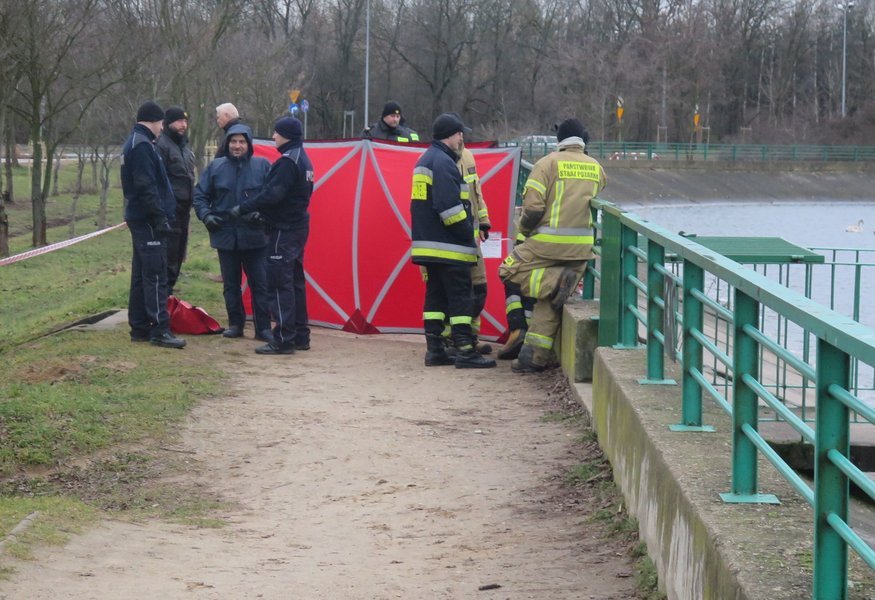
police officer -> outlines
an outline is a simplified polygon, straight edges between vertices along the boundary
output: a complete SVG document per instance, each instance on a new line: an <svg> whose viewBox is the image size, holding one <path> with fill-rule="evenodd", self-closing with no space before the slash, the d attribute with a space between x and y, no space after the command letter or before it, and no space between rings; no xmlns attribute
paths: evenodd
<svg viewBox="0 0 875 600"><path fill-rule="evenodd" d="M509 289L515 287L522 295L536 299L530 324L517 358L512 365L514 372L534 372L544 370L553 358L553 346L560 323L561 307L582 276L588 259L592 258L593 232L591 220L590 202L606 185L604 170L598 162L584 153L588 134L579 120L572 118L557 125L557 150L539 160L534 166L526 184L518 230L526 240L517 245L499 268L499 275Z"/></svg>
<svg viewBox="0 0 875 600"><path fill-rule="evenodd" d="M362 137L368 139L373 139L386 140L406 143L411 142L418 142L420 138L417 133L407 126L402 115L400 105L396 102L390 101L385 104L383 109L381 119L364 130Z"/></svg>
<svg viewBox="0 0 875 600"><path fill-rule="evenodd" d="M244 200L229 212L232 219L258 211L266 223L268 231L267 283L271 312L275 322L270 342L255 349L258 354L293 354L296 350L310 350L310 337L306 301L306 287L303 262L305 246L309 235L309 218L308 207L314 184L313 166L303 147L303 126L295 117L283 117L274 124L273 139L281 155L271 167L262 190L255 196Z"/></svg>
<svg viewBox="0 0 875 600"><path fill-rule="evenodd" d="M136 118L137 122L122 149L121 179L125 204L124 217L131 235L133 248L128 310L131 341L148 341L159 347L183 348L186 342L170 333L170 318L167 309L167 256L166 237L172 230L171 224L175 218L176 203L164 165L155 147L155 141L161 134L164 111L156 102L148 101L139 106Z"/></svg>
<svg viewBox="0 0 875 600"><path fill-rule="evenodd" d="M167 293L172 294L180 272L181 264L186 258L195 175L195 156L189 145L187 133L189 117L184 108L175 106L166 109L163 124L163 132L156 143L156 148L164 163L176 202L175 219L175 226L167 238L168 270Z"/></svg>
<svg viewBox="0 0 875 600"><path fill-rule="evenodd" d="M456 162L463 144L465 127L458 115L443 113L436 118L433 125L433 141L414 168L411 203L412 262L426 268L426 287L423 318L427 345L425 366L453 365L457 368L487 368L495 366L496 362L485 358L476 351L471 327L473 300L471 277L471 267L478 261L470 202L466 199L468 186L463 180ZM457 351L454 359L447 354L442 335L445 320L449 321L454 345Z"/></svg>

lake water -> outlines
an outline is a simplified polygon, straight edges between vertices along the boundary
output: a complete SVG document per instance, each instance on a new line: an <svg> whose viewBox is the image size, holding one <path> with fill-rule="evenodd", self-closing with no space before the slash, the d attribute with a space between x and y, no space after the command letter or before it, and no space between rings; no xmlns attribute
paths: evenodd
<svg viewBox="0 0 875 600"><path fill-rule="evenodd" d="M624 203L622 207L670 231L712 236L761 236L780 237L803 247L853 249L860 249L859 261L865 264L860 270L860 322L875 327L875 211L875 200L868 202L825 201L819 202L740 202L674 203L641 205ZM814 286L812 297L820 303L833 307L837 312L852 316L855 279L855 267L843 264L835 267L835 284L832 283L832 270L826 265L815 265L813 270ZM855 263L859 260L852 251L837 254L836 263ZM792 274L793 288L802 293L803 275ZM863 219L862 233L853 233L845 230L850 226L856 224ZM767 275L778 277L778 270L773 266L767 269Z"/></svg>

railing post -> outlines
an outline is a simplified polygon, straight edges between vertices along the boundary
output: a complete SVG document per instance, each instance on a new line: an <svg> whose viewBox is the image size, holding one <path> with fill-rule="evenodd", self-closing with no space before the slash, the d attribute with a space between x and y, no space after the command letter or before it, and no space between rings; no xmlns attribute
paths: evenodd
<svg viewBox="0 0 875 600"><path fill-rule="evenodd" d="M830 451L835 450L845 457L849 456L850 439L849 428L849 409L843 402L831 396L828 389L833 383L847 390L850 382L850 357L822 339L818 339L816 363L816 434L815 439L814 568L812 597L845 600L847 596L848 545L827 522L828 515L834 514L847 524L849 484L848 477L827 457Z"/></svg>
<svg viewBox="0 0 875 600"><path fill-rule="evenodd" d="M743 380L748 376L759 381L759 354L757 342L743 331L747 326L758 328L760 305L755 299L736 288L734 298L733 329L733 407L732 492L719 494L725 503L778 503L777 498L772 495L758 493L757 448L743 431L747 427L757 431L758 413L758 396Z"/></svg>
<svg viewBox="0 0 875 600"><path fill-rule="evenodd" d="M602 210L602 241L599 322L598 332L599 336L599 346L613 346L620 343L620 316L621 312L620 295L620 264L621 248L620 221L618 215L608 210Z"/></svg>
<svg viewBox="0 0 875 600"><path fill-rule="evenodd" d="M638 260L635 254L626 249L637 246L638 240L637 232L621 223L620 230L621 256L620 289L621 312L620 317L620 343L622 347L633 348L638 346L638 321L634 313L627 308L630 306L637 306L638 294L637 288L630 282L630 278L637 276Z"/></svg>
<svg viewBox="0 0 875 600"><path fill-rule="evenodd" d="M714 427L702 425L702 389L692 375L694 371L701 373L703 364L702 346L693 336L694 331L702 332L704 320L702 302L693 296L694 291L702 292L704 288L704 269L685 259L683 269L683 345L682 368L682 410L681 423L669 426L671 431L690 431L715 432Z"/></svg>
<svg viewBox="0 0 875 600"><path fill-rule="evenodd" d="M674 353L674 340L668 340L663 325L665 311L673 310L664 291L664 275L659 271L660 267L664 268L665 260L665 247L649 239L647 256L647 378L638 380L640 384L672 385L676 383L673 379L664 379L664 358L667 345L670 344L670 351ZM661 332L663 341L658 340ZM662 300L664 308L659 307Z"/></svg>

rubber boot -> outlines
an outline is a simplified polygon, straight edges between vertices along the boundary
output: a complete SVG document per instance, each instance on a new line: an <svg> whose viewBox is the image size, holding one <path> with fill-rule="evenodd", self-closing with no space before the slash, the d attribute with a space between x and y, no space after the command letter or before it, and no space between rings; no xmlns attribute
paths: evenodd
<svg viewBox="0 0 875 600"><path fill-rule="evenodd" d="M506 342L502 348L497 352L497 358L504 360L511 360L517 358L523 345L527 331L526 329L515 329L510 331Z"/></svg>
<svg viewBox="0 0 875 600"><path fill-rule="evenodd" d="M523 345L518 357L511 365L512 371L518 373L534 373L543 371L548 367L545 365L538 364L534 362L535 348L530 345Z"/></svg>
<svg viewBox="0 0 875 600"><path fill-rule="evenodd" d="M565 267L560 275L557 287L552 297L551 302L552 307L557 311L561 309L565 302L577 286L580 276L575 270Z"/></svg>
<svg viewBox="0 0 875 600"><path fill-rule="evenodd" d="M454 335L453 337L457 351L457 355L455 359L455 366L457 369L468 368L491 368L496 366L495 360L487 359L476 350L474 346L473 339L468 335Z"/></svg>
<svg viewBox="0 0 875 600"><path fill-rule="evenodd" d="M443 337L442 336L426 334L427 350L425 356L424 363L426 367L439 366L446 366L455 364L455 360L447 354Z"/></svg>

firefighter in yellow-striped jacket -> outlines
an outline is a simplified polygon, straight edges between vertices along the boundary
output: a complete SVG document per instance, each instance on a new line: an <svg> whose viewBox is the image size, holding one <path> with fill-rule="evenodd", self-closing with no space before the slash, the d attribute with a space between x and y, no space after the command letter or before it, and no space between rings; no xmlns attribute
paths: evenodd
<svg viewBox="0 0 875 600"><path fill-rule="evenodd" d="M488 240L491 225L487 206L483 197L481 184L473 154L469 149L462 147L458 163L460 172L468 188L468 198L471 204L471 209L473 218L475 242L478 250L478 261L472 268L472 281L474 302L472 312L472 331L475 341L475 348L482 354L489 354L492 350L491 345L477 342L479 336L481 321L481 313L485 307L487 296L487 280L485 266L479 242Z"/></svg>
<svg viewBox="0 0 875 600"><path fill-rule="evenodd" d="M495 366L495 361L486 359L476 351L471 327L473 304L471 269L477 262L477 248L474 237L474 230L467 190L468 186L461 177L456 161L463 144L465 126L457 114L443 113L433 123L433 142L418 161L414 170L410 205L412 242L411 255L413 263L426 268L426 288L423 317L427 346L425 366L453 365L457 368L486 368ZM445 320L449 321L453 341L457 351L454 358L447 354L442 335Z"/></svg>
<svg viewBox="0 0 875 600"><path fill-rule="evenodd" d="M584 152L588 135L578 119L567 119L557 126L558 150L540 159L534 166L525 185L523 204L518 230L525 238L505 259L498 271L509 295L514 292L536 299L531 322L523 337L521 331L511 332L524 342L511 368L517 372L534 372L544 370L553 359L553 346L560 323L562 305L583 275L587 260L591 259L594 236L591 219L590 202L606 185L605 173L600 164Z"/></svg>

